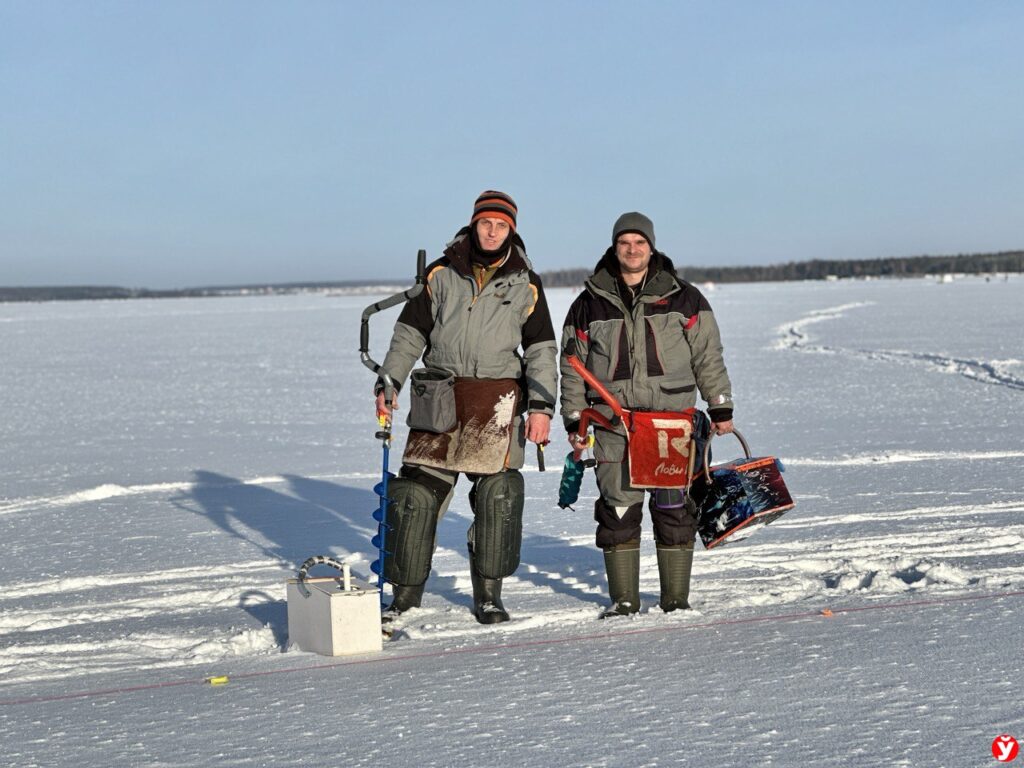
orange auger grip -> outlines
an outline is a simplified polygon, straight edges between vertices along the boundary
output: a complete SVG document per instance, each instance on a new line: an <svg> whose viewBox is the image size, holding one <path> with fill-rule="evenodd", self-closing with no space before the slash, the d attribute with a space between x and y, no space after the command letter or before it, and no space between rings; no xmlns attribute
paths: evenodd
<svg viewBox="0 0 1024 768"><path fill-rule="evenodd" d="M613 432L615 427L611 421L598 411L592 408L586 408L581 413L580 423L576 434L579 439L575 444L573 455L574 460L580 460L581 456L588 446L587 435L590 425L592 421Z"/></svg>

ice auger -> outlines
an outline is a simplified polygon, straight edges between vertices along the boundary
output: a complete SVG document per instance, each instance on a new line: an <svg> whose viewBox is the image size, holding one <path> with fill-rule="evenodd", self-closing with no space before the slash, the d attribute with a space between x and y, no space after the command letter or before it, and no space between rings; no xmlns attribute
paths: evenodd
<svg viewBox="0 0 1024 768"><path fill-rule="evenodd" d="M396 394L394 383L389 374L369 356L369 319L373 314L411 300L420 294L426 285L425 267L427 251L420 249L417 255L417 271L414 286L367 307L362 314L360 334L360 358L362 363L380 378L384 386L385 403L393 408ZM378 558L371 565L371 571L378 575L378 586L382 607L385 603L384 592L384 563L388 553L385 548L385 533L389 528L387 521L388 483L396 476L389 471L389 458L392 433L391 416L387 413L378 413L379 430L374 437L382 442L382 479L373 489L379 498L379 505L372 516L378 523L378 531L371 542L378 550Z"/></svg>

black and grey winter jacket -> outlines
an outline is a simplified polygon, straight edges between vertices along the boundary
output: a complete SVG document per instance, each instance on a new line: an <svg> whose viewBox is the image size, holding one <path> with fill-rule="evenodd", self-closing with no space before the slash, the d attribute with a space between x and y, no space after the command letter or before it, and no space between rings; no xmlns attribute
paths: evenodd
<svg viewBox="0 0 1024 768"><path fill-rule="evenodd" d="M489 379L525 377L527 410L553 415L557 385L556 341L542 284L526 255L522 240L514 233L506 258L482 288L477 283L470 259L471 245L467 227L449 244L442 257L427 267L427 289L405 305L396 323L390 347L382 366L400 388L422 354L426 367L442 369L458 377Z"/></svg>
<svg viewBox="0 0 1024 768"><path fill-rule="evenodd" d="M659 252L653 254L647 280L631 302L624 298L614 251L609 249L570 308L563 328L561 366L561 411L567 430L573 431L583 409L602 402L566 360L573 350L585 365L626 408L680 411L696 405L697 388L707 403L714 422L731 419L733 406L731 385L725 365L719 329L708 301L697 288L675 275L670 259Z"/></svg>

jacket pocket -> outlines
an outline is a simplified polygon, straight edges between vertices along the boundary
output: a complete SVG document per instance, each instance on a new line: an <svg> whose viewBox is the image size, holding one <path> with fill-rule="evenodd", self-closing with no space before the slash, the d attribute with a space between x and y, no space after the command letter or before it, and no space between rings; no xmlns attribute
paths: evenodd
<svg viewBox="0 0 1024 768"><path fill-rule="evenodd" d="M695 404L696 398L696 383L683 377L672 377L653 383L654 408L671 411L681 411Z"/></svg>
<svg viewBox="0 0 1024 768"><path fill-rule="evenodd" d="M660 386L662 393L668 395L675 395L693 392L695 389L695 384L682 385L671 385L667 383L662 383Z"/></svg>
<svg viewBox="0 0 1024 768"><path fill-rule="evenodd" d="M624 436L601 428L595 428L595 444L593 450L594 458L601 463L621 463L626 455L626 440Z"/></svg>

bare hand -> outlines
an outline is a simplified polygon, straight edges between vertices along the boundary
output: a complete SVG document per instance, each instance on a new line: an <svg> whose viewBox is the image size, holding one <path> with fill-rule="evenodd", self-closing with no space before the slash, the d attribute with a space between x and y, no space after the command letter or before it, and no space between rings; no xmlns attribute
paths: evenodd
<svg viewBox="0 0 1024 768"><path fill-rule="evenodd" d="M530 414L527 421L525 435L528 441L539 444L545 443L549 440L551 416L539 412Z"/></svg>
<svg viewBox="0 0 1024 768"><path fill-rule="evenodd" d="M712 425L717 435L722 435L734 432L733 420L715 423Z"/></svg>
<svg viewBox="0 0 1024 768"><path fill-rule="evenodd" d="M382 416L390 420L391 419L393 410L398 410L399 407L396 399L389 405L385 400L385 395L383 391L376 396L376 414L379 419Z"/></svg>

